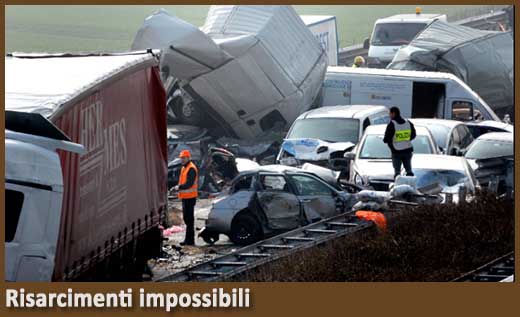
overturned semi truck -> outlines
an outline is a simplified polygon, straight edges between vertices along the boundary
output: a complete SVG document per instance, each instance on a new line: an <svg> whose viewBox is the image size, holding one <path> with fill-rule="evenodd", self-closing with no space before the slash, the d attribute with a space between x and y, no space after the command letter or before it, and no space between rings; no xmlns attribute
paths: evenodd
<svg viewBox="0 0 520 317"><path fill-rule="evenodd" d="M153 48L161 49L161 72L168 91L168 104L178 118L186 124L212 126L228 136L251 139L271 130L288 128L298 115L311 108L320 90L327 66L328 54L291 6L249 6L229 5L210 7L205 23L200 29L161 10L148 17L137 33L132 46L133 50Z"/></svg>
<svg viewBox="0 0 520 317"><path fill-rule="evenodd" d="M58 280L107 280L140 278L139 271L144 265L147 257L160 254L161 246L160 221L167 205L167 168L165 91L159 76L157 52L135 52L121 54L47 55L25 54L8 55L5 59L5 110L12 118L23 118L23 113L40 114L50 122L37 125L21 120L15 125L6 121L6 140L6 182L12 191L6 198L6 212L19 216L9 222L10 240L6 242L6 279L13 281ZM43 188L64 197L50 200L61 203L49 204L47 196L36 191ZM60 159L37 162L38 155L45 153L46 157L52 157L56 148ZM34 170L33 176L42 175L39 179L29 182L20 170ZM81 145L84 149L81 155L70 150L69 141ZM57 138L41 133L43 127L51 131L61 131L63 135ZM33 153L26 149L42 144L47 147ZM46 179L45 169L54 171L54 179ZM14 183L9 183L8 178L14 178ZM50 166L58 162L61 166Z"/></svg>

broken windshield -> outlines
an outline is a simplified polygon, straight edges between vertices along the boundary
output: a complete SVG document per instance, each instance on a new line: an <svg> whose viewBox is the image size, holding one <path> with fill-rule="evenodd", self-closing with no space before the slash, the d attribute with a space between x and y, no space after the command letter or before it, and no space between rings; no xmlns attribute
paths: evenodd
<svg viewBox="0 0 520 317"><path fill-rule="evenodd" d="M299 139L308 138L319 139L328 142L348 142L357 143L359 136L359 119L339 118L310 118L308 119L301 119L296 121L288 134L287 139Z"/></svg>
<svg viewBox="0 0 520 317"><path fill-rule="evenodd" d="M363 143L360 154L360 159L391 159L391 152L387 144L383 143L383 135L368 135ZM414 153L419 154L433 154L432 147L430 141L428 137L424 135L418 135L412 142Z"/></svg>
<svg viewBox="0 0 520 317"><path fill-rule="evenodd" d="M376 25L372 38L371 45L378 46L399 46L408 44L426 25L425 23L381 23Z"/></svg>

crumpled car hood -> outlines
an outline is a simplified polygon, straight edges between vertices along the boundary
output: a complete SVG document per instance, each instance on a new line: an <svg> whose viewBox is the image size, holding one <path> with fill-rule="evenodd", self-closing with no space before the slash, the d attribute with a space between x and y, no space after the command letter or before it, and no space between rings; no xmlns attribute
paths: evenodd
<svg viewBox="0 0 520 317"><path fill-rule="evenodd" d="M286 139L282 144L282 149L286 152L292 155L297 159L302 160L308 160L312 161L327 160L329 159L331 154L338 151L345 151L355 146L352 142L327 142L322 140L309 138L302 139ZM327 150L318 154L317 151L321 146L326 146Z"/></svg>

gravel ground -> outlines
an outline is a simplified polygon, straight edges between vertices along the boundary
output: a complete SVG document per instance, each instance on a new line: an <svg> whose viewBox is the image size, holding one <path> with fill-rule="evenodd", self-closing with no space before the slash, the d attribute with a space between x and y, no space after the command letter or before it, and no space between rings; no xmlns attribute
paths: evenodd
<svg viewBox="0 0 520 317"><path fill-rule="evenodd" d="M233 245L225 235L221 235L219 241L213 245L206 244L201 238L197 237L198 233L205 225L205 220L211 208L213 199L199 199L195 207L196 246L180 246L180 242L184 240L185 232L185 226L182 220L182 215L181 202L177 200L172 200L169 202L168 221L169 225L175 225L183 227L183 231L171 234L164 243L163 250L165 254L164 258L154 259L149 261L149 266L153 274L153 281L166 276L183 270L194 265L210 260L218 256L223 255L236 250L237 246Z"/></svg>

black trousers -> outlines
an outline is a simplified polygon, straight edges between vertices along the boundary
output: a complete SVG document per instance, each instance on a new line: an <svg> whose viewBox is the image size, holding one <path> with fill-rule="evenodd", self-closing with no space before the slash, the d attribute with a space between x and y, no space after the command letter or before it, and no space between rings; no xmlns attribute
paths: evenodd
<svg viewBox="0 0 520 317"><path fill-rule="evenodd" d="M191 198L189 199L182 199L182 203L183 219L186 225L186 233L185 237L184 242L188 244L195 244L194 216L194 209L196 202L196 198Z"/></svg>
<svg viewBox="0 0 520 317"><path fill-rule="evenodd" d="M401 165L403 165L405 169L406 173L406 176L414 176L412 169L411 163L413 152L408 152L410 153L392 153L392 162L394 170L394 180L399 174L400 176L401 169Z"/></svg>

